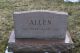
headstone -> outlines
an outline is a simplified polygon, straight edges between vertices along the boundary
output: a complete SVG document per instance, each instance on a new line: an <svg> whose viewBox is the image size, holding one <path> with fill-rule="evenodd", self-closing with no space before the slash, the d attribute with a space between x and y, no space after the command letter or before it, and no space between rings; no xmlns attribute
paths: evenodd
<svg viewBox="0 0 80 53"><path fill-rule="evenodd" d="M40 53L38 52L43 53L50 53L50 52L54 53L58 53L62 51L68 51L66 50L72 48L72 45L73 43L69 33L68 34L67 27L67 20L68 14L64 12L51 11L43 10L35 10L37 11L33 10L35 11L26 11L18 12L14 12L13 19L14 17L14 29L11 33L8 43L8 52L21 53Z"/></svg>
<svg viewBox="0 0 80 53"><path fill-rule="evenodd" d="M18 38L31 38L46 39L65 39L65 37L67 29L67 20L68 14L63 12L51 11L46 11L40 10L42 11L36 10L38 11L31 11L17 12L14 13L14 23L15 27L14 25L15 29L15 37Z"/></svg>

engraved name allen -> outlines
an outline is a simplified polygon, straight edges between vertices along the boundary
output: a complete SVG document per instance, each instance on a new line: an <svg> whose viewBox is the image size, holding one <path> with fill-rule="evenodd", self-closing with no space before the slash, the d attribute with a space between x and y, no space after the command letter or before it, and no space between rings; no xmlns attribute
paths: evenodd
<svg viewBox="0 0 80 53"><path fill-rule="evenodd" d="M51 24L51 20L43 20L45 19L41 20L38 20L34 19L36 20L31 20L29 21L29 25L50 25Z"/></svg>

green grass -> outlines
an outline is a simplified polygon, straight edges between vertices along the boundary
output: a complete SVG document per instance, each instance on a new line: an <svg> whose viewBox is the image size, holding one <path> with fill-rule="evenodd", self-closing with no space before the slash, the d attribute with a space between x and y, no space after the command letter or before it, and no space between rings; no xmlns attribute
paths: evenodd
<svg viewBox="0 0 80 53"><path fill-rule="evenodd" d="M63 0L0 0L0 40L1 38L0 43L0 53L4 53L5 47L6 47L8 38L10 34L10 31L14 28L13 25L13 18L12 18L14 10L15 11L21 11L36 10L53 10L51 11L55 10L60 11L64 11L69 13L68 22L68 30L69 30L73 40L75 44L75 48L71 50L74 52L72 53L80 53L80 44L79 46L80 42L80 14L79 16L80 12L80 3L64 3Z"/></svg>

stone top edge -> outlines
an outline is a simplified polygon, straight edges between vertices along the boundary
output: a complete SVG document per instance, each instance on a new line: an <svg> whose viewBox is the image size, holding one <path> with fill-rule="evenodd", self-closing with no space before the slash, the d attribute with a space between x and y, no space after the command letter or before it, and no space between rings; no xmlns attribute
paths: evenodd
<svg viewBox="0 0 80 53"><path fill-rule="evenodd" d="M14 14L19 14L26 13L37 12L46 12L50 13L61 14L68 15L68 13L66 12L56 11L44 10L32 10L30 11L26 11L14 12Z"/></svg>

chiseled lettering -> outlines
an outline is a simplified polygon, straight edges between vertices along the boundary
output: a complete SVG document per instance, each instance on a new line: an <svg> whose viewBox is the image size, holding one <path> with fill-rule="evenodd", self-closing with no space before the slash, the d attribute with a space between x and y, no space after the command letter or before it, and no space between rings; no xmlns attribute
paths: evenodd
<svg viewBox="0 0 80 53"><path fill-rule="evenodd" d="M35 20L37 19L33 20L30 20L29 23L31 25L47 25L51 24L51 20L43 20L45 19L41 20Z"/></svg>

